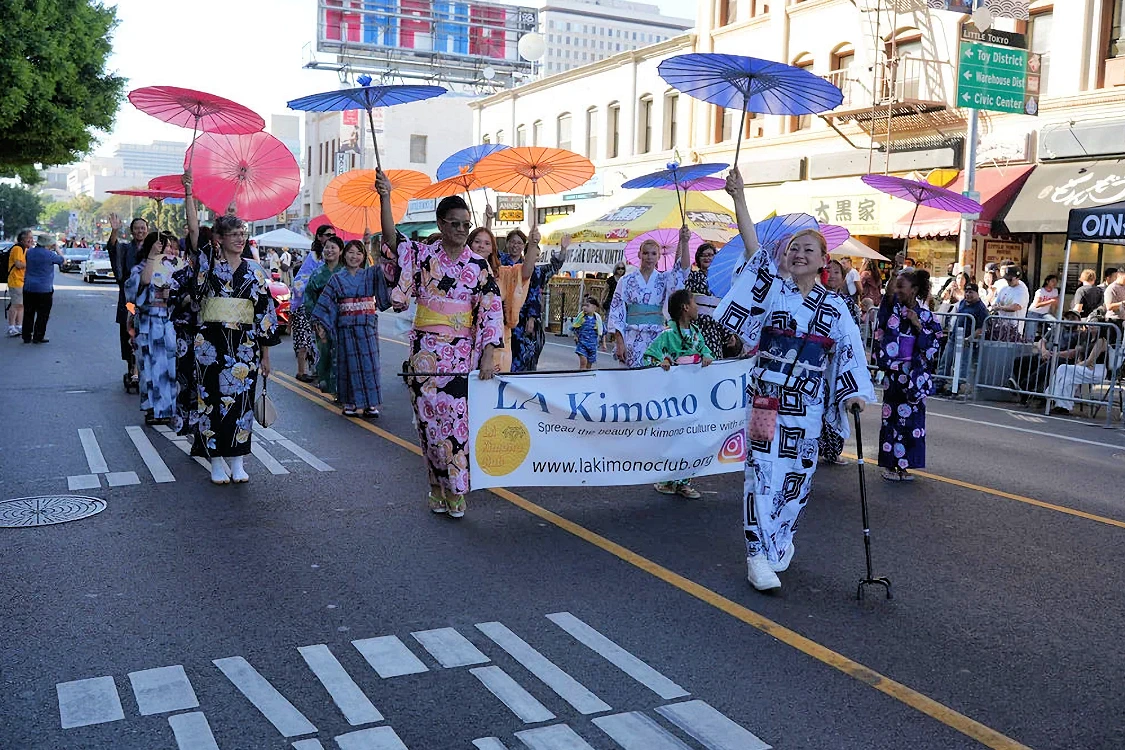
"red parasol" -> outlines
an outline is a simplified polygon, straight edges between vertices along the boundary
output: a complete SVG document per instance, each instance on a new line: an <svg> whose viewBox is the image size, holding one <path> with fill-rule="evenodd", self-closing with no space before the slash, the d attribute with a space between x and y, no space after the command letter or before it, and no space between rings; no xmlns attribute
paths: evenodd
<svg viewBox="0 0 1125 750"><path fill-rule="evenodd" d="M174 192L178 193L177 197L184 197L184 190L182 180L184 175L178 174L172 174L168 175L164 175L151 179L148 183L148 188L152 190Z"/></svg>
<svg viewBox="0 0 1125 750"><path fill-rule="evenodd" d="M307 227L310 234L315 234L317 227L326 224L333 226L336 235L346 242L353 240L362 240L363 235L354 233L335 226L325 213L312 218L308 223Z"/></svg>
<svg viewBox="0 0 1125 750"><path fill-rule="evenodd" d="M198 150L201 162L194 177L194 190L196 198L213 211L220 214L225 213L233 200L238 217L251 221L275 216L290 206L300 191L300 169L292 153L280 140L264 132L241 135L201 134L195 142L192 150Z"/></svg>
<svg viewBox="0 0 1125 750"><path fill-rule="evenodd" d="M500 192L532 196L534 208L538 193L550 194L562 192L576 187L588 181L594 175L594 167L590 160L573 152L561 148L533 147L514 147L495 152L481 159L474 167L473 173L483 185Z"/></svg>
<svg viewBox="0 0 1125 750"><path fill-rule="evenodd" d="M178 191L169 190L147 189L133 189L111 190L105 191L110 194L146 198L155 200L157 204L156 226L159 231L160 227L161 213L163 200L168 199L183 199L185 196L183 187L181 183Z"/></svg>

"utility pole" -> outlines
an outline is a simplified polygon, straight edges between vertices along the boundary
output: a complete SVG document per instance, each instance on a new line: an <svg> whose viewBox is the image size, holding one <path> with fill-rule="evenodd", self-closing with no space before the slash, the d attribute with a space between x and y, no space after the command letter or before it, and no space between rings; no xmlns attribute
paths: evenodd
<svg viewBox="0 0 1125 750"><path fill-rule="evenodd" d="M966 174L963 194L967 197L977 200L975 185L979 120L979 110L972 107L964 153ZM965 218L972 215L962 214L959 238L958 260L962 265L971 264L978 274L981 270L977 266L975 257L970 258L976 218ZM973 0L973 10L976 11L981 5L984 0Z"/></svg>

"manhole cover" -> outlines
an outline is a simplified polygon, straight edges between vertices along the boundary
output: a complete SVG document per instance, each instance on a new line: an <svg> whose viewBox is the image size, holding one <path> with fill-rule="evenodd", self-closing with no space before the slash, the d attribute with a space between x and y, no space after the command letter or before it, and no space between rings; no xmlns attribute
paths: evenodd
<svg viewBox="0 0 1125 750"><path fill-rule="evenodd" d="M12 499L0 502L0 527L13 528L52 525L89 517L101 512L107 507L104 500L92 497L64 495L60 496L43 496Z"/></svg>

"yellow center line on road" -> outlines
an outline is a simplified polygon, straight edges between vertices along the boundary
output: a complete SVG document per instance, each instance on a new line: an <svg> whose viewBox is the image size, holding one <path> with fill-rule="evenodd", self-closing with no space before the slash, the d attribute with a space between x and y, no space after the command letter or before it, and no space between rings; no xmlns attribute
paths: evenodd
<svg viewBox="0 0 1125 750"><path fill-rule="evenodd" d="M1027 746L851 659L816 642L641 555L506 489L490 489L492 494L607 552L621 560L659 579L750 626L930 717L994 750L1031 750ZM313 388L282 373L273 373L279 385L328 410L337 411L330 401ZM421 457L422 453L418 446L359 418L347 418L354 424Z"/></svg>
<svg viewBox="0 0 1125 750"><path fill-rule="evenodd" d="M1049 510L1120 528L1125 528L1125 521L1110 518L1067 507L1049 503L1025 496L975 484L956 479L919 470L911 469L911 474L939 482L1023 503L1029 505ZM842 456L854 460L858 458L855 454L843 452ZM873 461L871 465L876 465Z"/></svg>

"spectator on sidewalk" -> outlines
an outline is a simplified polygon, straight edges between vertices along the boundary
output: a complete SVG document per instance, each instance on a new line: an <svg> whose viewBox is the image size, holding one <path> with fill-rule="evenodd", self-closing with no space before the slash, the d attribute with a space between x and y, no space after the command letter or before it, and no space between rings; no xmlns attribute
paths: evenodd
<svg viewBox="0 0 1125 750"><path fill-rule="evenodd" d="M63 255L58 249L56 239L47 235L40 235L37 245L26 251L26 273L23 291L25 308L22 330L23 343L45 344L49 341L45 336L53 302L53 284L56 266L62 266L65 260Z"/></svg>
<svg viewBox="0 0 1125 750"><path fill-rule="evenodd" d="M973 340L979 340L984 332L984 327L988 314L988 309L980 298L978 285L970 282L965 284L962 299L954 310L955 322L945 342L940 364L940 373L950 376L956 355L955 347L956 333L957 329L964 329L965 347L962 353L961 367L958 379L961 382L967 382L969 377L970 353L970 345ZM938 391L950 391L951 385L943 383ZM962 316L970 314L974 323L970 332L969 319Z"/></svg>
<svg viewBox="0 0 1125 750"><path fill-rule="evenodd" d="M1088 329L1075 325L1065 325L1060 332L1057 346L1053 336L1045 336L1036 341L1036 353L1016 358L1013 363L1013 374L1008 383L1017 390L1039 392L1047 386L1053 352L1058 349L1058 362L1065 363L1072 362L1080 353L1079 345L1090 335ZM1066 311L1062 320L1077 323L1081 318L1075 311ZM1020 395L1020 405L1026 405L1032 396L1026 393Z"/></svg>
<svg viewBox="0 0 1125 750"><path fill-rule="evenodd" d="M1074 406L1075 394L1079 386L1100 383L1106 376L1107 339L1087 329L1078 343L1078 350L1075 363L1062 365L1057 368L1048 391L1048 398L1053 404L1050 414L1069 416Z"/></svg>
<svg viewBox="0 0 1125 750"><path fill-rule="evenodd" d="M20 336L24 317L24 292L27 251L35 246L35 238L31 230L24 230L18 234L16 244L11 249L8 261L8 277L7 281L9 292L8 327L8 337Z"/></svg>
<svg viewBox="0 0 1125 750"><path fill-rule="evenodd" d="M1006 267L1003 278L1004 286L1000 287L996 293L992 305L992 312L1003 318L1024 318L1029 302L1029 293L1027 287L1020 279L1020 269L1014 265ZM1023 320L1014 323L1022 334L1024 327Z"/></svg>
<svg viewBox="0 0 1125 750"><path fill-rule="evenodd" d="M1103 297L1103 301L1106 311L1106 320L1115 324L1121 330L1125 319L1125 274L1115 274L1115 279L1106 287Z"/></svg>
<svg viewBox="0 0 1125 750"><path fill-rule="evenodd" d="M1085 318L1102 304L1104 291L1095 285L1096 275L1095 270L1087 268L1081 272L1079 278L1081 285L1074 298L1073 310L1078 313L1080 317Z"/></svg>
<svg viewBox="0 0 1125 750"><path fill-rule="evenodd" d="M861 280L861 304L863 299L870 299L874 306L878 307L881 304L883 296L883 279L876 260L870 259L865 263L863 272L860 274Z"/></svg>

